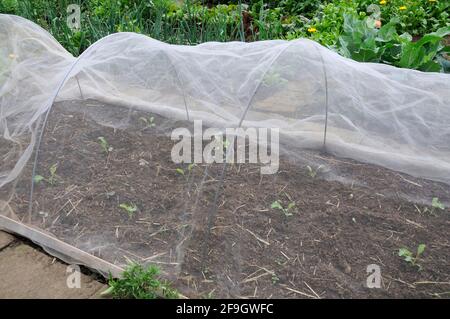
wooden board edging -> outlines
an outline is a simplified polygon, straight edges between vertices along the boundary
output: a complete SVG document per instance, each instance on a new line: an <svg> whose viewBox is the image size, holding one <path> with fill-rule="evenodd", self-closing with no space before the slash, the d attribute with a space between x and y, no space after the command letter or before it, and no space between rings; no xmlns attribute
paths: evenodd
<svg viewBox="0 0 450 319"><path fill-rule="evenodd" d="M124 270L124 269L108 262L100 258L90 254L62 241L36 228L22 223L0 214L0 229L4 230L7 232L19 235L32 241L45 249L46 248L59 254L67 257L73 260L78 264L85 266L93 270L97 271L104 276L110 273L115 278L119 278ZM53 255L50 251L49 253Z"/></svg>

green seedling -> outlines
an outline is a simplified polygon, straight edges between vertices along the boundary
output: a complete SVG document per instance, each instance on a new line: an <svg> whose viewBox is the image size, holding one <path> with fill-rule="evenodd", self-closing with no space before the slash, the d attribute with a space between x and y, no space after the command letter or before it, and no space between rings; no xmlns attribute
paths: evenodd
<svg viewBox="0 0 450 319"><path fill-rule="evenodd" d="M414 205L418 211L418 212L422 214L429 213L435 215L437 210L441 210L442 211L446 209L445 205L441 202L440 202L439 198L435 197L432 200L431 205L431 209L427 208L429 207L423 207L425 208L421 209L416 205Z"/></svg>
<svg viewBox="0 0 450 319"><path fill-rule="evenodd" d="M41 175L35 175L33 179L36 184L38 184L43 181L45 181L52 186L56 184L57 175L56 173L58 165L59 164L53 164L49 169L49 177L47 178Z"/></svg>
<svg viewBox="0 0 450 319"><path fill-rule="evenodd" d="M178 167L175 171L180 175L183 176L187 179L193 169L194 168L198 165L194 164L196 163L192 163L188 165L187 169L179 168Z"/></svg>
<svg viewBox="0 0 450 319"><path fill-rule="evenodd" d="M113 151L113 147L110 146L106 139L102 136L98 137L98 140L103 152L107 154Z"/></svg>
<svg viewBox="0 0 450 319"><path fill-rule="evenodd" d="M270 71L266 73L263 79L263 85L267 87L272 87L285 85L285 84L289 82L281 76L281 74L275 71Z"/></svg>
<svg viewBox="0 0 450 319"><path fill-rule="evenodd" d="M278 283L280 279L279 278L275 273L273 273L271 278L272 284L274 284Z"/></svg>
<svg viewBox="0 0 450 319"><path fill-rule="evenodd" d="M418 263L420 257L423 253L425 250L426 246L425 244L421 244L417 247L417 251L415 255L407 248L400 248L398 254L399 257L401 257L408 263L412 266L416 266L421 270L422 268Z"/></svg>
<svg viewBox="0 0 450 319"><path fill-rule="evenodd" d="M312 167L308 165L307 167L306 165L306 167L308 171L309 176L314 179L317 175L322 167L322 165L318 166L317 169L313 169Z"/></svg>
<svg viewBox="0 0 450 319"><path fill-rule="evenodd" d="M114 279L110 274L108 282L109 288L102 292L101 295L106 295L118 299L156 299L163 298L172 299L179 298L179 293L174 289L165 281L161 281L158 277L160 271L158 267L152 265L146 268L135 263L132 263L127 266L120 279Z"/></svg>
<svg viewBox="0 0 450 319"><path fill-rule="evenodd" d="M271 204L271 208L274 209L278 209L283 212L283 214L287 217L291 216L293 215L292 211L295 206L295 202L290 202L286 208L282 206L282 205L279 201L275 201Z"/></svg>
<svg viewBox="0 0 450 319"><path fill-rule="evenodd" d="M132 218L137 210L137 206L133 203L127 204L129 203L123 203L118 206L123 209L128 214L129 218Z"/></svg>
<svg viewBox="0 0 450 319"><path fill-rule="evenodd" d="M154 117L152 116L147 118L145 117L140 117L139 120L143 122L145 124L145 128L151 128L156 126L156 124L154 122Z"/></svg>
<svg viewBox="0 0 450 319"><path fill-rule="evenodd" d="M445 210L445 207L443 203L441 202L440 202L439 198L435 197L432 200L432 212L433 212L438 209L441 210Z"/></svg>

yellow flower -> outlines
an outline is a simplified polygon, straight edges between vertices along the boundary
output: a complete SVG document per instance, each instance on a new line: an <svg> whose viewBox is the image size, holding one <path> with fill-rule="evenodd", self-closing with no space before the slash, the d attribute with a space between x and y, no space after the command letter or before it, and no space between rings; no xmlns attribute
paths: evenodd
<svg viewBox="0 0 450 319"><path fill-rule="evenodd" d="M11 59L15 59L16 57L17 56L13 54L9 54L9 58Z"/></svg>
<svg viewBox="0 0 450 319"><path fill-rule="evenodd" d="M308 32L313 33L317 31L317 29L313 27L309 27L311 28L308 28Z"/></svg>
<svg viewBox="0 0 450 319"><path fill-rule="evenodd" d="M381 5L384 5L388 2L386 0L382 0L378 3Z"/></svg>
<svg viewBox="0 0 450 319"><path fill-rule="evenodd" d="M406 6L403 6L399 7L399 10L403 10L402 11L407 9L407 7Z"/></svg>

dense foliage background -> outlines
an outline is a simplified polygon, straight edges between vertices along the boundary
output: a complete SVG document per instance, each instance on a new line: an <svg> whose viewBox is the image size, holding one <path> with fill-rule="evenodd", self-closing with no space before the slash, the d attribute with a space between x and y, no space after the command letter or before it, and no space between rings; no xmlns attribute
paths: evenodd
<svg viewBox="0 0 450 319"><path fill-rule="evenodd" d="M182 1L166 0L0 0L0 12L19 15L36 22L52 33L55 38L73 54L78 55L94 42L110 33L128 31L142 33L166 42L180 44L195 44L207 41L253 41L271 39L286 39L290 40L302 37L310 38L346 56L359 61L379 62L428 71L448 70L449 64L445 39L449 35L450 25L449 18L450 0L340 0L330 1L308 0L304 1L288 0L228 0L186 0ZM67 14L67 6L72 3L81 5L81 29L73 31L66 24Z"/></svg>

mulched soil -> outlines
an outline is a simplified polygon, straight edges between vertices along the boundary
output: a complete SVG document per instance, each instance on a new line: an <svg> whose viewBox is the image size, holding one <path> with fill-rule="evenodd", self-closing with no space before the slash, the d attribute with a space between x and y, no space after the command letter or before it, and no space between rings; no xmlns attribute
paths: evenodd
<svg viewBox="0 0 450 319"><path fill-rule="evenodd" d="M55 182L42 181L34 187L32 223L67 242L113 263L123 264L130 260L159 266L175 288L190 297L309 298L382 298L429 297L446 298L450 297L450 272L449 211L431 207L432 198L436 197L447 206L450 201L450 186L417 178L379 167L312 151L289 149L289 153L282 153L278 174L261 176L258 164L228 164L222 188L220 181L223 165L198 165L189 170L187 166L173 163L170 156L174 142L169 138L173 128L191 126L185 123L168 120L158 115L88 101L57 103L49 117L40 152L37 173L48 180L50 166L57 164ZM10 204L18 218L27 222L31 165L25 169L22 181L17 184L15 194ZM379 265L382 277L381 288L366 288L367 267L372 264ZM414 252L421 243L427 247L414 266L398 256L399 248L406 247ZM271 207L274 201L279 201L283 207L296 203L287 213ZM113 149L109 152L103 151L97 137L103 137ZM129 215L120 204L136 205L137 210ZM148 127L142 118L154 117L154 126Z"/></svg>

